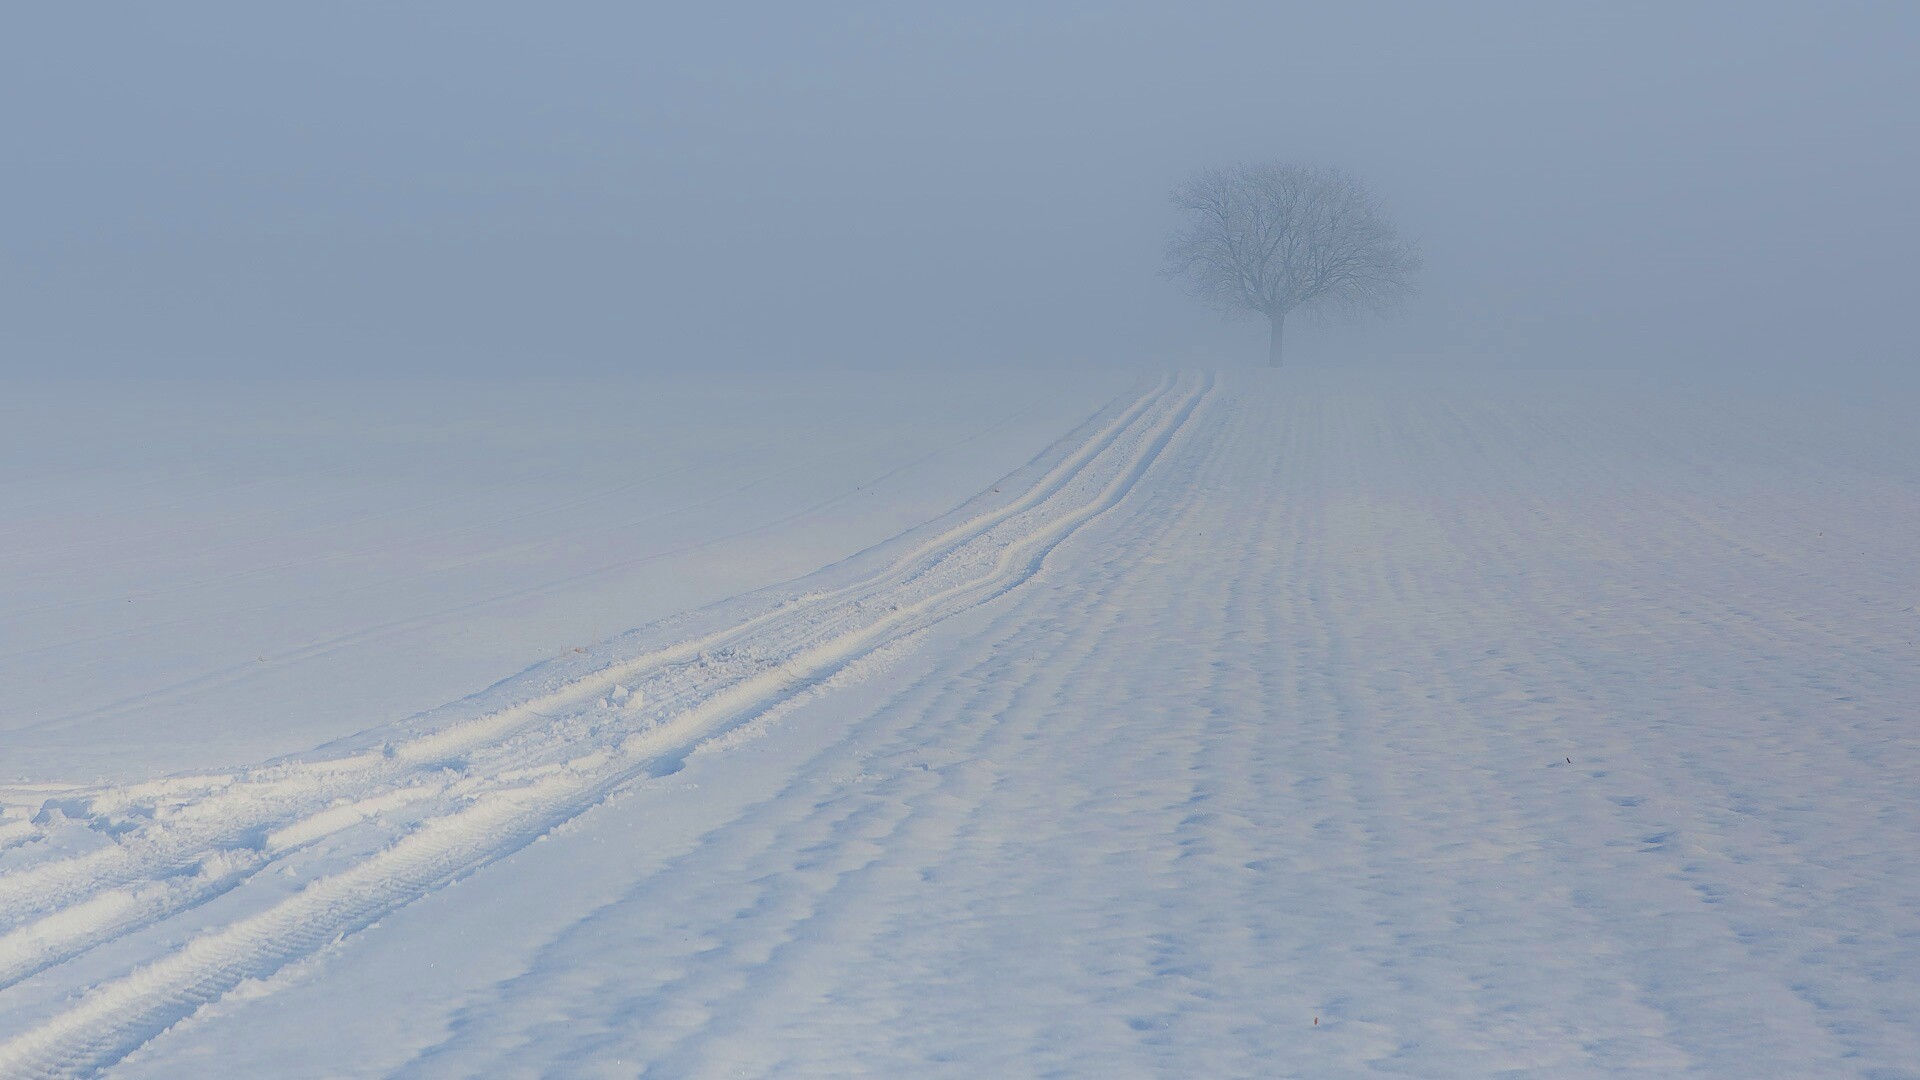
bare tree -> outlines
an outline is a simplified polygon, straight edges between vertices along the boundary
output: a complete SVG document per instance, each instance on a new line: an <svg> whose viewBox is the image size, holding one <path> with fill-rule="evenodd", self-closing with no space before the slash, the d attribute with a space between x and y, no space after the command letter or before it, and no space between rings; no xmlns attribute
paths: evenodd
<svg viewBox="0 0 1920 1080"><path fill-rule="evenodd" d="M1356 178L1338 169L1258 162L1202 172L1176 189L1171 199L1186 215L1186 224L1170 238L1166 249L1168 275L1183 279L1196 296L1226 313L1251 312L1267 316L1271 324L1269 364L1280 366L1285 320L1298 309L1334 309L1385 312L1410 293L1421 262L1416 246L1399 238L1371 191Z"/></svg>

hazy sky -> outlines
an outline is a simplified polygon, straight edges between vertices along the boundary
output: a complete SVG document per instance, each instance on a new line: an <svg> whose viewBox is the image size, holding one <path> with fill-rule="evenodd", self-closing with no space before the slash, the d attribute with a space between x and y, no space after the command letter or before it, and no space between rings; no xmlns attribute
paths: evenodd
<svg viewBox="0 0 1920 1080"><path fill-rule="evenodd" d="M1300 335L1292 358L1531 362L1912 364L1920 274L1920 4L1039 4L971 1L946 4L346 4L7 5L0 33L0 372L414 371L561 372L773 362L886 364L1152 362L1260 354L1260 326L1222 324L1157 275L1169 188L1195 167L1253 157L1335 163L1370 179L1429 256L1422 295L1394 325Z"/></svg>

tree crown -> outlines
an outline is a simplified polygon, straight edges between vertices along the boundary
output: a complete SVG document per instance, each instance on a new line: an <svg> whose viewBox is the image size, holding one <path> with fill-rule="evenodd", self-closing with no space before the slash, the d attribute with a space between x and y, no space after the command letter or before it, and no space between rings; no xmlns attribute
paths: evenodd
<svg viewBox="0 0 1920 1080"><path fill-rule="evenodd" d="M1224 311L1250 311L1280 318L1297 309L1328 306L1384 312L1410 293L1421 262L1416 246L1399 238L1370 189L1340 169L1257 162L1203 172L1175 189L1171 199L1185 214L1185 224L1168 240L1167 273L1184 280L1195 295Z"/></svg>

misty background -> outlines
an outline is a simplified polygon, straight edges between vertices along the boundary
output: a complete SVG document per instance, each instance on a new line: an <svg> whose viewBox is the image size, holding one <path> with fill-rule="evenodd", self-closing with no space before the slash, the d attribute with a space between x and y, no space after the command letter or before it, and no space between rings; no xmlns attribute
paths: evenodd
<svg viewBox="0 0 1920 1080"><path fill-rule="evenodd" d="M10 5L0 17L0 371L13 377L240 374L582 374L703 367L1126 364L1260 360L1264 325L1222 322L1157 275L1172 186L1199 167L1261 157L1336 164L1368 180L1428 257L1421 294L1395 323L1332 330L1301 326L1289 361L1870 369L1911 366L1919 336L1909 309L1920 278L1914 167L1920 155L1920 9L1908 4L1314 5L968 3L923 9L885 3L656 5L360 4Z"/></svg>

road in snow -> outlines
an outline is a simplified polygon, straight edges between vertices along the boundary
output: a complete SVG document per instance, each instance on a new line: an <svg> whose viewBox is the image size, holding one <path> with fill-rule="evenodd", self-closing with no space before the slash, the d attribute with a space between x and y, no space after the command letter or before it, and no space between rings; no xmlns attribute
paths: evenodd
<svg viewBox="0 0 1920 1080"><path fill-rule="evenodd" d="M1912 1076L1920 1054L1920 572L1908 550L1920 527L1920 457L1887 406L1826 412L1565 380L1517 385L1289 371L1172 377L1123 397L1034 462L950 515L809 578L649 627L420 717L278 764L44 795L0 840L0 1075L608 1075L1727 1076Z"/></svg>

